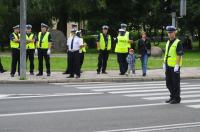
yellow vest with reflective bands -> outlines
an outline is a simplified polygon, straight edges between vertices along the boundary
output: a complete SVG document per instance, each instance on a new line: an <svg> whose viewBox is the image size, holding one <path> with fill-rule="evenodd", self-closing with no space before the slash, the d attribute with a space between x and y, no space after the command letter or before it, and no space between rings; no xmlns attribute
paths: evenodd
<svg viewBox="0 0 200 132"><path fill-rule="evenodd" d="M12 40L10 40L10 47L13 48L19 48L19 43L17 43ZM19 40L19 39L15 33L11 33L14 35L14 40ZM19 36L21 35L19 34L18 34Z"/></svg>
<svg viewBox="0 0 200 132"><path fill-rule="evenodd" d="M130 45L129 42L129 38L128 40L127 36L119 36L117 37L118 41L115 48L115 52L118 53L127 53L128 51L128 45Z"/></svg>
<svg viewBox="0 0 200 132"><path fill-rule="evenodd" d="M168 50L170 41L168 40L167 44L166 45L165 53L164 62L165 64L167 61L167 65L171 67L175 67L176 64L177 54L176 52L177 46L180 40L178 39L176 39L171 46L169 50L169 53ZM182 58L181 56L180 64L178 65L182 66ZM167 51L168 52L168 56L167 53Z"/></svg>
<svg viewBox="0 0 200 132"><path fill-rule="evenodd" d="M129 40L129 33L130 32L126 31L125 35ZM130 43L128 46L127 44L128 48L132 48L131 47Z"/></svg>
<svg viewBox="0 0 200 132"><path fill-rule="evenodd" d="M26 44L26 49L35 49L35 47L34 42L31 42ZM26 33L26 40L33 41L34 37L34 34L32 32L29 37Z"/></svg>
<svg viewBox="0 0 200 132"><path fill-rule="evenodd" d="M80 49L81 53L84 52L85 54L86 50L86 46L85 46ZM81 38L82 40L83 41L83 38ZM84 43L85 42L83 42L83 43Z"/></svg>
<svg viewBox="0 0 200 132"><path fill-rule="evenodd" d="M106 44L104 38L103 34L101 32L100 34L100 50L105 50L106 49L106 50L111 50L111 37L112 36L108 35L108 40L107 49L106 48Z"/></svg>
<svg viewBox="0 0 200 132"><path fill-rule="evenodd" d="M37 48L46 49L50 48L49 47L49 42L48 38L50 34L49 32L46 32L42 40L41 39L42 32L39 32L38 37ZM42 42L41 44L41 48L40 46L40 42Z"/></svg>

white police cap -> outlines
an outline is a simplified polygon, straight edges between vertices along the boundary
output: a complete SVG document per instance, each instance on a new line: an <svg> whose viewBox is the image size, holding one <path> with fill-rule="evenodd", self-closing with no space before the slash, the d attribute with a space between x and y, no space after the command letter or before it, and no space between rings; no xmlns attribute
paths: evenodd
<svg viewBox="0 0 200 132"><path fill-rule="evenodd" d="M28 24L27 26L26 24L26 28L32 28L32 25Z"/></svg>
<svg viewBox="0 0 200 132"><path fill-rule="evenodd" d="M103 29L108 29L109 27L107 25L103 25L102 28Z"/></svg>
<svg viewBox="0 0 200 132"><path fill-rule="evenodd" d="M125 32L125 30L123 29L119 29L119 32Z"/></svg>
<svg viewBox="0 0 200 132"><path fill-rule="evenodd" d="M48 25L43 23L41 23L41 27L45 27L48 28Z"/></svg>
<svg viewBox="0 0 200 132"><path fill-rule="evenodd" d="M20 28L20 25L17 25L12 28L14 29Z"/></svg>
<svg viewBox="0 0 200 132"><path fill-rule="evenodd" d="M167 26L166 29L167 32L172 32L176 31L176 27L174 26Z"/></svg>

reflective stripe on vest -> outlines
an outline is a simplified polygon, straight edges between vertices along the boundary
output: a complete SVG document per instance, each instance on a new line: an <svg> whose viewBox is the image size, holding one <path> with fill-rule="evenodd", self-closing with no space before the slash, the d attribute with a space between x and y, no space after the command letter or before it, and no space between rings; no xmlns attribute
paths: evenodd
<svg viewBox="0 0 200 132"><path fill-rule="evenodd" d="M164 62L166 63L167 61L167 65L171 67L174 67L176 65L177 53L176 52L177 46L180 40L178 39L176 39L171 46L169 50L169 53L168 50L170 41L168 40L167 44L166 45L165 53ZM181 56L180 65L181 67L182 65L182 58ZM167 53L167 51L168 52L168 56Z"/></svg>
<svg viewBox="0 0 200 132"><path fill-rule="evenodd" d="M125 36L119 36L117 37L118 41L115 48L115 52L118 53L127 53L128 51L128 46L126 45L129 45L129 41L128 43L129 39Z"/></svg>
<svg viewBox="0 0 200 132"><path fill-rule="evenodd" d="M106 46L106 45L103 34L101 32L100 34L100 48L101 50L105 50ZM110 50L111 48L111 37L112 36L108 35L108 39L107 50Z"/></svg>
<svg viewBox="0 0 200 132"><path fill-rule="evenodd" d="M17 43L12 40L10 40L10 47L13 48L19 48L19 43ZM19 40L19 39L15 33L13 33L14 37L14 40ZM19 34L18 34L19 36L21 35Z"/></svg>
<svg viewBox="0 0 200 132"><path fill-rule="evenodd" d="M80 49L80 53L85 52L86 52L86 46L85 46ZM83 43L83 38L80 38L82 41Z"/></svg>
<svg viewBox="0 0 200 132"><path fill-rule="evenodd" d="M34 42L29 42L31 43L26 44L26 49L35 49L35 47ZM26 35L26 40L32 41L34 38L33 38L34 36L33 32L30 36Z"/></svg>
<svg viewBox="0 0 200 132"><path fill-rule="evenodd" d="M126 31L125 35L128 39L129 41L129 33L130 32ZM129 47L127 48L131 48L131 45L130 44L126 45Z"/></svg>
<svg viewBox="0 0 200 132"><path fill-rule="evenodd" d="M37 48L48 49L49 45L49 43L48 38L50 33L48 32L46 32L41 42L41 38L42 32L39 32L38 37ZM41 43L41 44L40 45L40 43ZM41 46L41 47L40 48L40 46Z"/></svg>

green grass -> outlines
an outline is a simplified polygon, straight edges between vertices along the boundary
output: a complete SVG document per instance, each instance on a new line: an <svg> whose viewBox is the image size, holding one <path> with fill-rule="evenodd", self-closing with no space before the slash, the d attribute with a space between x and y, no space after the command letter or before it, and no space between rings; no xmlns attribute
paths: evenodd
<svg viewBox="0 0 200 132"><path fill-rule="evenodd" d="M200 51L187 51L189 52L185 52L183 59L183 66L186 67L199 67L200 65ZM84 62L82 70L96 70L97 66L98 54L96 53L86 53ZM52 57L51 60L51 67L52 71L64 71L66 67L67 64L66 59L65 57ZM163 58L164 57L160 58L150 57L148 63L148 68L152 69L161 68L162 68ZM107 69L112 70L119 70L117 61L116 54L110 54L108 62L108 66ZM5 69L10 70L11 64L11 58L9 57L2 57L2 63L5 68ZM141 64L139 58L136 63L136 69L141 69ZM35 68L37 71L38 67L38 61L36 57L35 59ZM28 62L27 67L29 67L29 63ZM45 65L44 66L45 68Z"/></svg>

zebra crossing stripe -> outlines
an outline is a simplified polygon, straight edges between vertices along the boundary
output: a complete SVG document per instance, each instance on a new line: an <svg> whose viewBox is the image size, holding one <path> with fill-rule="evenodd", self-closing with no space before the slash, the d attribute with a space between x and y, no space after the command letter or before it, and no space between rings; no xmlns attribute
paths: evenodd
<svg viewBox="0 0 200 132"><path fill-rule="evenodd" d="M133 93L139 93L152 92L156 92L169 91L166 89L151 89L149 90L138 90L124 91L110 92L108 93L115 94L120 94ZM193 87L189 88L182 88L182 90L200 90L200 88L198 87Z"/></svg>
<svg viewBox="0 0 200 132"><path fill-rule="evenodd" d="M101 92L114 91L118 91L131 90L135 90L140 89L141 90L141 87L135 87L137 88L133 87L135 88L113 88L103 89L105 88L101 89L95 89L92 91ZM164 87L144 87L142 88L143 90L146 89L155 89L166 88L166 86L162 86ZM192 87L200 87L200 85L185 85L181 86L181 88Z"/></svg>
<svg viewBox="0 0 200 132"><path fill-rule="evenodd" d="M155 96L159 95L157 96L162 95L168 95L169 97L169 92L164 92L160 93L152 93L138 94L127 94L123 96L132 97L143 97L147 96L147 97L151 96ZM185 94L191 94L195 93L197 93L195 94L200 93L200 91L185 91L181 92L183 96L184 93Z"/></svg>
<svg viewBox="0 0 200 132"><path fill-rule="evenodd" d="M147 97L142 99L151 100L155 100L166 99L170 97L168 96L160 96L156 97ZM193 94L191 95L181 95L182 98L189 98L200 97L200 95L198 94L194 94L196 95Z"/></svg>
<svg viewBox="0 0 200 132"><path fill-rule="evenodd" d="M187 107L196 108L196 109L200 108L200 104L196 104L198 105L187 105Z"/></svg>
<svg viewBox="0 0 200 132"><path fill-rule="evenodd" d="M145 85L139 84L130 84L122 85L118 84L107 86L106 85L102 86L85 86L77 87L75 88L82 89L97 89L107 88L111 88L115 87L113 88L119 87L123 87L121 88L128 87L141 87L142 85L142 87L157 86L166 86L165 82L164 84L143 84ZM188 84L186 83L181 83L184 84Z"/></svg>

